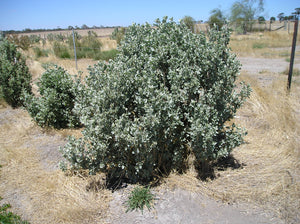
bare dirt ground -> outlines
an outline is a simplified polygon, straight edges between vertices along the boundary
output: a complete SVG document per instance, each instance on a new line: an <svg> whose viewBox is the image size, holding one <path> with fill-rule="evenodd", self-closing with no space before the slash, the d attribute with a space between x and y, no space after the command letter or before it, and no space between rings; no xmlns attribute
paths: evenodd
<svg viewBox="0 0 300 224"><path fill-rule="evenodd" d="M58 148L65 144L68 131L46 131L36 126L31 120L27 112L20 109L13 109L2 102L0 106L0 163L2 167L0 171L0 196L4 198L0 203L11 203L13 211L32 223L163 223L300 223L300 202L299 188L300 184L299 157L294 158L297 153L291 151L285 154L280 151L274 156L277 151L282 148L285 142L273 133L268 135L269 129L273 130L272 125L262 120L258 111L264 110L263 102L252 100L245 110L237 115L237 119L242 125L249 124L249 136L246 140L247 144L234 151L234 156L242 165L237 169L226 169L218 171L216 179L207 182L197 179L194 169L181 176L173 174L164 180L161 185L152 189L156 199L152 210L143 213L134 211L126 213L125 201L134 186L130 185L113 193L107 190L87 191L87 186L95 180L82 176L67 176L58 169L58 162L62 159ZM289 63L282 59L258 59L246 57L239 59L243 65L242 72L248 74L248 78L260 86L254 89L253 97L259 97L259 92L267 88L272 90L274 81L282 78L281 72L285 70ZM286 129L284 138L294 139L293 143L288 141L294 151L300 151L299 131L296 127L290 132ZM276 172L272 170L267 176L263 176L270 163L279 168ZM292 111L294 117L290 122L300 122L299 110ZM260 144L259 140L250 138L258 132L264 144ZM295 188L297 193L282 194L279 192L288 191ZM289 166L281 165L281 161L289 158ZM296 99L295 104L293 108L299 108L299 103ZM300 63L296 62L295 67L300 69ZM280 201L287 203L286 208ZM262 180L269 179L272 183ZM292 210L287 204L293 205ZM300 89L295 87L296 93ZM263 146L267 142L268 147ZM257 111L252 111L257 107Z"/></svg>

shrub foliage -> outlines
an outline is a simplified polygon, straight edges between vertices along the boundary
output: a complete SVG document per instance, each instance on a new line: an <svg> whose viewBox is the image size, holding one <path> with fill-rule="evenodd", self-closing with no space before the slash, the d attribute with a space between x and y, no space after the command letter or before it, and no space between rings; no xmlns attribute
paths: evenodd
<svg viewBox="0 0 300 224"><path fill-rule="evenodd" d="M17 46L12 43L5 39L0 41L0 91L3 97L7 102L9 104L13 107L17 107L23 104L21 97L23 91L26 92L31 93L31 85L30 85L32 77L27 66L26 65L25 60L22 56L17 50Z"/></svg>
<svg viewBox="0 0 300 224"><path fill-rule="evenodd" d="M148 181L157 175L166 174L172 170L182 171L186 168L188 156L192 153L195 157L197 163L207 163L222 157L228 156L231 150L242 143L243 132L233 124L226 122L231 119L250 93L250 87L241 83L237 89L235 82L240 69L240 64L228 48L230 35L226 26L219 31L212 29L208 36L193 34L186 26L165 18L161 21L157 20L154 25L133 25L127 29L125 37L121 45L118 56L108 64L100 62L90 69L90 74L87 78L84 85L80 86L79 93L75 109L80 116L80 120L85 126L82 138L76 139L72 136L62 151L68 163L62 164L64 169L68 168L79 169L89 169L91 173L100 170L106 172L109 178L125 178L132 182L141 181Z"/></svg>
<svg viewBox="0 0 300 224"><path fill-rule="evenodd" d="M45 72L42 75L40 81L36 84L38 84L40 96L38 97L29 94L25 94L25 104L27 109L29 113L37 123L39 125L43 127L48 126L48 127L61 128L77 126L79 121L77 117L72 110L74 106L74 101L76 92L76 88L70 74L69 74L62 68L55 65L47 67Z"/></svg>

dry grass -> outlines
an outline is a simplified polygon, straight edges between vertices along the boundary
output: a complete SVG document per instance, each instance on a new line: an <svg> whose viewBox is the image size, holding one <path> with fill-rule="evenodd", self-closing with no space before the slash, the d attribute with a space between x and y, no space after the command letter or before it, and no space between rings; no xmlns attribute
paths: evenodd
<svg viewBox="0 0 300 224"><path fill-rule="evenodd" d="M115 49L117 48L117 44L116 40L113 40L107 37L103 37L105 38L100 38L100 40L102 43L103 44L101 49L102 51L106 51L110 50Z"/></svg>
<svg viewBox="0 0 300 224"><path fill-rule="evenodd" d="M33 82L36 82L41 75L44 71L43 64L53 63L58 65L62 67L67 70L70 74L74 75L78 75L80 71L84 77L89 74L87 68L94 65L98 61L91 59L84 58L77 60L77 64L78 70L76 67L75 59L62 59L55 56L52 49L53 47L51 42L47 41L45 45L40 44L36 44L31 48L27 51L22 51L22 53L27 59L27 64L31 73L33 78ZM101 49L102 51L106 51L118 48L115 40L111 40L110 38L106 37L99 38L103 45ZM34 54L33 47L38 47L49 51L48 57L35 58ZM37 86L33 84L33 90L35 91L37 90Z"/></svg>
<svg viewBox="0 0 300 224"><path fill-rule="evenodd" d="M108 190L101 190L98 192L86 191L86 187L92 179L90 177L66 176L62 171L56 170L48 171L43 168L38 147L42 140L39 136L43 135L42 130L34 125L29 116L25 111L19 110L13 110L2 102L0 111L2 115L1 119L0 140L0 163L2 166L1 171L0 194L3 198L3 204L8 197L16 213L21 214L23 218L33 223L100 223L106 215L108 204L110 200L111 194Z"/></svg>
<svg viewBox="0 0 300 224"><path fill-rule="evenodd" d="M74 31L79 33L82 36L88 35L88 32L91 31L95 32L99 37L108 37L111 35L115 28L101 28L99 29L92 29L78 30L74 30ZM66 36L68 36L72 35L72 30L60 30L56 31L49 31L37 32L23 33L19 35L29 35L27 36L33 35L37 35L43 38L46 38L49 33L50 35L50 33L58 35L59 34Z"/></svg>
<svg viewBox="0 0 300 224"><path fill-rule="evenodd" d="M293 35L288 33L287 31L280 31L276 32L269 32L253 33L246 35L233 35L231 39L230 46L234 52L237 52L239 56L266 57L289 57L290 53L290 49L292 41ZM300 43L298 39L297 45Z"/></svg>
<svg viewBox="0 0 300 224"><path fill-rule="evenodd" d="M251 201L275 210L285 219L290 221L300 210L300 147L300 141L299 90L299 86L294 85L291 93L288 97L285 90L286 86L286 77L280 77L269 86L262 88L257 81L247 74L242 78L252 85L253 91L250 99L243 109L238 114L239 118L237 122L247 128L249 134L246 138L247 143L234 152L234 156L241 162L247 165L241 170L223 172L220 177L209 186L222 197L231 200L238 200ZM222 184L226 186L227 190L222 189Z"/></svg>

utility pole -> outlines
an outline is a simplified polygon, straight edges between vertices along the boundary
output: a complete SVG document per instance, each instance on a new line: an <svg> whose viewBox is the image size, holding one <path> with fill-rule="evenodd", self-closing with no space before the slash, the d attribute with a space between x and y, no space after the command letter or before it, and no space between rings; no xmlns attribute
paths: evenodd
<svg viewBox="0 0 300 224"><path fill-rule="evenodd" d="M74 53L76 66L76 70L78 70L77 61L76 49L75 40L74 29L72 29L73 42L74 48Z"/></svg>
<svg viewBox="0 0 300 224"><path fill-rule="evenodd" d="M288 91L290 90L291 86L292 77L293 69L294 60L296 44L298 28L298 19L299 11L296 9L295 17L294 32L292 44L291 56L290 61L289 71L288 78L288 83L287 87Z"/></svg>

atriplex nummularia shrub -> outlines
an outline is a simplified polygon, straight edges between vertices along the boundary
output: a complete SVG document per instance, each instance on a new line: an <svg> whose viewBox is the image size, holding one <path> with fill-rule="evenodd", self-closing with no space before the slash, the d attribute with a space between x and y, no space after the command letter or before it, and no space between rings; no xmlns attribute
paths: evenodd
<svg viewBox="0 0 300 224"><path fill-rule="evenodd" d="M100 170L106 172L110 178L126 178L130 181L148 181L156 175L166 174L171 170L183 171L186 167L187 159L190 153L194 154L197 163L204 163L228 156L232 149L242 143L243 132L233 124L229 125L225 122L232 119L237 110L243 103L250 93L250 87L241 83L238 89L235 82L241 66L235 55L231 53L228 47L230 36L228 29L224 27L221 31L211 30L208 36L194 34L184 26L166 18L161 21L157 20L155 24L137 25L135 24L128 28L118 56L107 64L101 61L89 70L90 74L81 88L75 108L85 126L82 138L76 139L72 136L61 152L69 163L62 164L63 168L82 169L89 169L91 173Z"/></svg>
<svg viewBox="0 0 300 224"><path fill-rule="evenodd" d="M55 65L54 66L50 65L51 66L46 67L46 71L42 75L38 83L39 90L40 96L36 97L30 94L25 94L25 105L28 111L31 116L37 123L39 125L43 127L47 126L48 127L61 128L79 126L79 120L77 116L73 113L74 101L76 93L76 84L72 79L71 75L67 73L64 69Z"/></svg>
<svg viewBox="0 0 300 224"><path fill-rule="evenodd" d="M2 39L0 42L0 95L5 99L7 103L13 107L17 107L23 105L22 96L22 92L31 93L31 87L30 82L31 84L32 77L27 66L26 65L25 60L22 56L20 52L17 51L17 47L6 39Z"/></svg>

